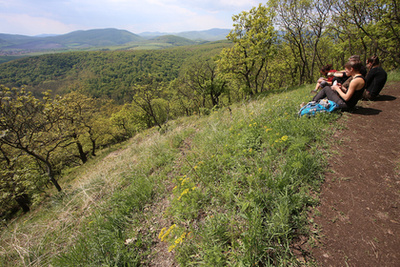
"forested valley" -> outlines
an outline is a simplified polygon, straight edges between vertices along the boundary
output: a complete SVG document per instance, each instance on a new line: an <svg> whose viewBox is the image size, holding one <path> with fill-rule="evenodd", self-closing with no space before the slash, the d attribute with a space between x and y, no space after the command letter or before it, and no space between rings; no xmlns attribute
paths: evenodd
<svg viewBox="0 0 400 267"><path fill-rule="evenodd" d="M20 211L27 212L41 203L50 190L64 191L58 180L68 171L84 164L100 150L125 141L146 129L156 128L161 134L167 132L170 121L183 117L209 115L215 111L229 109L232 104L288 91L295 86L312 83L319 77L319 67L330 63L339 71L351 55L360 55L364 61L372 55L378 55L386 70L397 69L400 65L400 8L396 0L369 1L345 0L302 1L276 0L233 16L233 29L225 41L156 50L128 51L69 52L28 57L0 64L0 204L0 215L6 222Z"/></svg>

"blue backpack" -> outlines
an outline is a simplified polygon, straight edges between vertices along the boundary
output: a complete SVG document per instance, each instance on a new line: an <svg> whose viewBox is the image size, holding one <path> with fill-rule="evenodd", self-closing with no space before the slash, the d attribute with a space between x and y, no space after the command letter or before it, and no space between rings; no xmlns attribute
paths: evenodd
<svg viewBox="0 0 400 267"><path fill-rule="evenodd" d="M322 99L318 101L312 101L307 104L303 107L302 107L298 113L300 118L301 117L305 115L309 117L313 116L317 113L322 112L331 112L338 108L338 105L334 102L330 100L324 99Z"/></svg>

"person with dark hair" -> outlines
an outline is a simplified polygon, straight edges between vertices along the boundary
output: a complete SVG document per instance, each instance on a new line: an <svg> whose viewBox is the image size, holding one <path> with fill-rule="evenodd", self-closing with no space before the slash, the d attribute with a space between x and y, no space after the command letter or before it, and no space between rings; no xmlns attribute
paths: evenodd
<svg viewBox="0 0 400 267"><path fill-rule="evenodd" d="M369 68L369 71L366 76L366 87L365 91L363 95L363 99L368 100L375 100L379 95L379 94L383 88L387 80L387 74L385 70L380 66L379 59L377 56L373 56L369 58L368 58L366 62L367 68Z"/></svg>
<svg viewBox="0 0 400 267"><path fill-rule="evenodd" d="M319 92L314 96L313 101L318 101L324 98L326 98L336 103L340 109L346 110L351 109L357 104L358 100L362 97L366 83L364 78L360 72L363 66L361 62L356 60L351 60L344 65L345 69L346 75L352 78L352 79L347 89L338 83L338 85L326 86Z"/></svg>
<svg viewBox="0 0 400 267"><path fill-rule="evenodd" d="M335 83L335 80L337 84L344 84L346 83L348 85L350 83L351 79L351 77L348 77L346 74L345 70L339 70L341 71L336 71L334 74L334 79L333 77L332 83ZM348 61L360 61L361 63L360 57L359 55L353 55L349 57ZM367 73L367 70L365 66L363 64L362 67L360 71L361 74L365 77ZM345 87L347 88L347 86Z"/></svg>
<svg viewBox="0 0 400 267"><path fill-rule="evenodd" d="M337 71L331 68L334 66L332 64L328 64L328 65L321 67L320 72L324 77L320 77L317 82L315 89L311 92L317 92L319 89L332 84L332 81L334 77L334 73Z"/></svg>

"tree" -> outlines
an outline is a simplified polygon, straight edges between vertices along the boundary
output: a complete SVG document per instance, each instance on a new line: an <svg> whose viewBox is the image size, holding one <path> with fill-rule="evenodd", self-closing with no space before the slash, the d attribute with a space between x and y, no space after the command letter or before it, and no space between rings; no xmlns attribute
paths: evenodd
<svg viewBox="0 0 400 267"><path fill-rule="evenodd" d="M219 67L223 72L227 73L230 78L236 80L240 83L247 94L252 95L265 90L265 83L268 77L268 64L272 59L277 35L273 25L274 12L270 7L266 7L261 5L254 7L248 12L244 11L238 15L233 16L234 28L227 37L230 40L234 43L234 47L224 49L221 53L221 58L219 61Z"/></svg>
<svg viewBox="0 0 400 267"><path fill-rule="evenodd" d="M218 105L220 100L220 96L223 94L226 89L226 82L218 72L216 62L211 58L197 57L184 69L181 79L188 89L192 91L191 97L197 100L197 108L207 108L207 102L211 102L211 108ZM186 93L182 92L183 96Z"/></svg>
<svg viewBox="0 0 400 267"><path fill-rule="evenodd" d="M97 146L96 142L101 134L108 134L101 130L105 127L98 127L97 121L104 115L101 112L101 107L108 104L105 101L89 97L77 92L70 92L59 99L58 101L63 110L63 116L68 126L68 135L72 136L78 151L78 156L84 164L87 160L87 156L91 151L91 155L95 156L95 152ZM85 151L83 140L86 135L90 139L91 147L90 151Z"/></svg>
<svg viewBox="0 0 400 267"><path fill-rule="evenodd" d="M311 60L311 67L309 75L311 77L313 77L314 70L315 64L318 58L321 66L327 63L321 60L321 56L319 52L319 45L322 37L326 35L328 26L332 25L331 24L331 11L335 0L321 0L317 1L312 1L312 11L307 14L308 21L310 26L310 29L313 33L313 37L309 41L312 47ZM323 50L325 54L331 54L326 52L326 50Z"/></svg>
<svg viewBox="0 0 400 267"><path fill-rule="evenodd" d="M372 1L350 0L338 0L335 6L335 21L345 33L350 33L359 38L353 38L349 40L352 43L362 42L363 46L363 51L359 51L365 55L365 57L374 54L379 54L390 62L396 67L400 65L400 48L398 45L400 42L400 5L398 0L384 0Z"/></svg>
<svg viewBox="0 0 400 267"><path fill-rule="evenodd" d="M63 108L54 101L53 103L47 93L42 100L35 98L30 92L26 92L24 88L19 89L15 88L10 89L0 85L0 128L1 134L0 143L23 152L32 157L43 165L46 170L48 178L58 191L62 190L56 179L55 175L55 167L57 163L52 161L52 156L57 150L65 148L72 144L71 137L68 133L67 125L63 116Z"/></svg>
<svg viewBox="0 0 400 267"><path fill-rule="evenodd" d="M133 136L137 132L141 130L146 128L146 124L144 123L145 119L145 115L143 111L137 106L130 104L124 104L120 110L112 114L111 118L111 122L119 129L123 132L122 136L123 135L125 139Z"/></svg>
<svg viewBox="0 0 400 267"><path fill-rule="evenodd" d="M312 6L311 1L307 0L300 1L294 0L278 0L275 4L275 9L277 13L278 24L284 31L283 37L290 47L295 60L292 64L292 71L297 72L299 84L303 84L305 81L310 82L312 77L309 61L310 47L308 43L313 37L313 33L310 29L309 24L309 14L312 13Z"/></svg>
<svg viewBox="0 0 400 267"><path fill-rule="evenodd" d="M148 81L143 85L135 85L133 89L134 93L132 103L141 109L144 113L144 120L148 127L158 126L160 129L164 123L168 121L169 117L169 103L167 99L166 92L163 83L157 82L153 77L147 76L149 77L143 77Z"/></svg>
<svg viewBox="0 0 400 267"><path fill-rule="evenodd" d="M0 144L0 208L0 213L6 213L12 211L17 203L24 212L29 212L31 203L37 196L44 184L43 174L37 165L35 161L30 158L22 152L12 148L3 144Z"/></svg>

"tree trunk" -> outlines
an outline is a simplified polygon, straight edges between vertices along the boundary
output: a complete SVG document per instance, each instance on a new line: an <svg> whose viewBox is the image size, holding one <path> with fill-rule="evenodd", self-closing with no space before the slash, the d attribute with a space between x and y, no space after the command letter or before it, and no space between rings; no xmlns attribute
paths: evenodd
<svg viewBox="0 0 400 267"><path fill-rule="evenodd" d="M92 147L92 151L91 152L92 156L96 156L95 152L96 150L96 140L91 138Z"/></svg>
<svg viewBox="0 0 400 267"><path fill-rule="evenodd" d="M62 190L56 179L55 179L53 170L51 164L49 162L45 162L45 163L47 167L47 174L49 178L50 182L54 183L53 184L60 193Z"/></svg>
<svg viewBox="0 0 400 267"><path fill-rule="evenodd" d="M87 157L85 152L84 152L82 144L78 141L76 141L76 143L79 153L79 157L81 160L83 164L87 162Z"/></svg>
<svg viewBox="0 0 400 267"><path fill-rule="evenodd" d="M25 213L30 211L30 207L29 206L30 202L29 197L27 194L22 194L22 195L15 198L16 201L23 210L24 213L25 211Z"/></svg>

